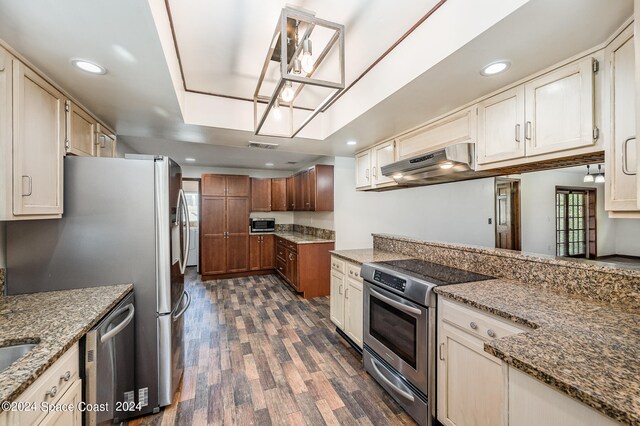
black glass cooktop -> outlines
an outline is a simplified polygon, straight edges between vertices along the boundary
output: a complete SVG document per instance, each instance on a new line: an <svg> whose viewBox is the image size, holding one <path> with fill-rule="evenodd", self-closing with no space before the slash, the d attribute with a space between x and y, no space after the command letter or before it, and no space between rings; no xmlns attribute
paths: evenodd
<svg viewBox="0 0 640 426"><path fill-rule="evenodd" d="M405 260L397 260L381 262L376 262L375 264L383 265L388 268L418 279L423 280L436 285L442 285L455 284L493 279L494 277L479 274L426 261L418 259L407 259Z"/></svg>

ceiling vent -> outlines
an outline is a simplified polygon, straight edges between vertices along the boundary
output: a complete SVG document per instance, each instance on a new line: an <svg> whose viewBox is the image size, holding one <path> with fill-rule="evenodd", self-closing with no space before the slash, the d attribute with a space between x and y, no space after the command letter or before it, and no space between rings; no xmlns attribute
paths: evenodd
<svg viewBox="0 0 640 426"><path fill-rule="evenodd" d="M287 161L286 164L293 165L297 164L297 162L295 161Z"/></svg>
<svg viewBox="0 0 640 426"><path fill-rule="evenodd" d="M256 142L250 141L248 145L248 146L252 148L269 149L274 149L278 148L279 144L275 143L260 142Z"/></svg>

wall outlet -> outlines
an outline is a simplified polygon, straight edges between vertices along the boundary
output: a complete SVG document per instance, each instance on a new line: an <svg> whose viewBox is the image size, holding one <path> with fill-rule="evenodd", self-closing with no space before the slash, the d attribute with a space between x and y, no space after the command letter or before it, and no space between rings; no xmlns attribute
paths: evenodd
<svg viewBox="0 0 640 426"><path fill-rule="evenodd" d="M488 218L488 224L491 225L492 223L492 218Z"/></svg>

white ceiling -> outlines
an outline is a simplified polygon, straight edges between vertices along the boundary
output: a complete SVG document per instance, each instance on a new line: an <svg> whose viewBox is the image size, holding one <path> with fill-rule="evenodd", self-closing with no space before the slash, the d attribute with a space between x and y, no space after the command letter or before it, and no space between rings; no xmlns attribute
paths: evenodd
<svg viewBox="0 0 640 426"><path fill-rule="evenodd" d="M602 42L632 14L633 0L532 0L402 88L367 111L323 141L299 138L293 140L258 137L247 131L184 124L156 27L147 2L124 0L32 0L28 1L0 0L0 37L22 54L116 130L121 140L140 152L169 154L184 164L184 157L197 157L199 165L264 168L265 162L283 163L287 161L307 162L320 155L353 155L354 151L400 132ZM194 84L209 84L212 91L226 89L228 93L252 93L256 82L249 84L247 77L259 72L283 2L251 0L211 2L184 0L191 7L205 33L185 30L184 35L207 37L192 49L196 52L212 51L210 55L188 60ZM421 17L432 2L347 1L293 1L297 5L316 10L320 17L344 23L347 29L348 74L352 78L395 39ZM87 75L71 67L69 59L78 57L93 60L109 69L106 76ZM480 77L478 70L496 58L509 58L514 64L506 74L490 78ZM282 143L277 151L246 149L248 140ZM252 38L259 39L256 32L268 30L268 36L254 45ZM198 77L197 72L219 74L221 79ZM355 147L344 145L349 138L359 141ZM228 32L234 25L243 28L236 33ZM397 63L396 67L411 67L412 63ZM179 26L176 31L179 43L183 42ZM387 16L397 25L387 25ZM206 12L197 13L197 7L204 7ZM252 70L251 60L259 65ZM171 0L171 6L183 3ZM226 78L233 83L220 84ZM181 49L181 55L192 56Z"/></svg>
<svg viewBox="0 0 640 426"><path fill-rule="evenodd" d="M269 0L210 1L206 0L168 0L187 89L252 99L282 8L290 4L315 12L317 17L345 25L345 71L347 84L352 81L428 11L436 4L437 0L404 0L391 3L387 0ZM318 53L321 47L314 44L314 54Z"/></svg>

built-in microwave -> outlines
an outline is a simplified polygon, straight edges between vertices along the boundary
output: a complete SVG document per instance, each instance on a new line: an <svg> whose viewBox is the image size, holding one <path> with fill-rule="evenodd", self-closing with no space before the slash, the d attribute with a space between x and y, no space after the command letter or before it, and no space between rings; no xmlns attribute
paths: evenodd
<svg viewBox="0 0 640 426"><path fill-rule="evenodd" d="M275 232L275 218L250 218L250 228L251 232Z"/></svg>

